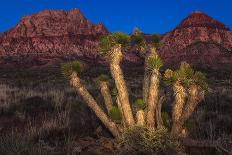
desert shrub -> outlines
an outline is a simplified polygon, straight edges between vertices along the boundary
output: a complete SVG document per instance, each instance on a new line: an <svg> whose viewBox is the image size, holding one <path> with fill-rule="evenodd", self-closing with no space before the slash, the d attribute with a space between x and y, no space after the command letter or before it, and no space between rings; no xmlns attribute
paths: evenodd
<svg viewBox="0 0 232 155"><path fill-rule="evenodd" d="M143 109L144 109L146 105L143 99L136 99L134 103L135 105L138 110Z"/></svg>
<svg viewBox="0 0 232 155"><path fill-rule="evenodd" d="M120 123L122 118L121 119L121 114L117 106L113 106L110 111L110 118L117 123Z"/></svg>
<svg viewBox="0 0 232 155"><path fill-rule="evenodd" d="M4 135L1 135L0 140L0 154L3 155L51 155L53 154L49 151L43 148L44 147L40 144L35 144L26 136L25 135L14 132Z"/></svg>
<svg viewBox="0 0 232 155"><path fill-rule="evenodd" d="M135 152L145 154L161 154L172 153L177 152L182 150L182 146L181 146L180 142L179 142L171 137L166 129L163 128L155 130L147 129L149 128L135 126L135 127L128 129L123 135L120 141L121 147L127 152Z"/></svg>

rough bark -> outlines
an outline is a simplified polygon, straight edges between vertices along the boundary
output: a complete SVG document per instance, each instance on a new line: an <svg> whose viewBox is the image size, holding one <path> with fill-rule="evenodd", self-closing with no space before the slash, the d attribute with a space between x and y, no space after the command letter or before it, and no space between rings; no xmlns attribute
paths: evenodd
<svg viewBox="0 0 232 155"><path fill-rule="evenodd" d="M156 116L157 128L162 128L164 126L162 118L162 110L161 112L162 108L162 105L165 99L165 96L162 96L159 100L158 104L156 108L156 112L155 110Z"/></svg>
<svg viewBox="0 0 232 155"><path fill-rule="evenodd" d="M137 110L136 117L136 121L137 119L136 125L140 126L144 126L145 124L145 115L144 110L139 110L138 112Z"/></svg>
<svg viewBox="0 0 232 155"><path fill-rule="evenodd" d="M151 74L150 83L149 92L148 92L147 109L147 121L146 123L147 127L152 129L155 128L155 110L158 103L158 99L159 85L159 71L156 69L154 69Z"/></svg>
<svg viewBox="0 0 232 155"><path fill-rule="evenodd" d="M107 116L94 99L90 94L87 89L83 86L79 78L75 72L73 72L70 77L70 84L75 90L83 99L86 104L90 107L90 109L94 111L96 115L101 121L110 131L115 137L119 137L119 132L117 127L115 123L110 121Z"/></svg>
<svg viewBox="0 0 232 155"><path fill-rule="evenodd" d="M199 86L192 84L194 85L191 85L188 92L189 92L189 97L183 112L182 116L181 120L182 118L183 123L188 120L193 113L195 109L198 104L203 98L203 92L201 92L201 90L197 87Z"/></svg>
<svg viewBox="0 0 232 155"><path fill-rule="evenodd" d="M133 126L135 123L133 116L131 107L130 106L128 93L126 85L121 68L120 67L120 63L122 59L121 45L117 45L113 47L110 52L110 68L113 79L114 77L116 87L118 91L118 95L122 108L123 113L125 118L125 122L127 126Z"/></svg>
<svg viewBox="0 0 232 155"><path fill-rule="evenodd" d="M144 72L143 87L143 99L145 104L147 104L148 95L150 83L150 79L151 73L149 72L148 65L148 60L149 56L150 56L155 53L156 53L156 48L150 48L150 50L148 52L145 57L144 64Z"/></svg>
<svg viewBox="0 0 232 155"><path fill-rule="evenodd" d="M113 105L113 103L110 91L108 85L108 83L103 81L101 83L100 81L100 85L99 83L101 93L104 99L105 105L108 112L109 115L111 109Z"/></svg>
<svg viewBox="0 0 232 155"><path fill-rule="evenodd" d="M179 81L178 81L174 83L173 88L174 93L175 97L175 99L172 111L172 118L173 124L172 128L171 133L173 136L178 136L180 132L182 124L181 125L181 121L180 119L182 114L183 108L185 101L186 93L184 88L180 83Z"/></svg>
<svg viewBox="0 0 232 155"><path fill-rule="evenodd" d="M144 72L143 87L143 99L145 104L147 104L148 93L149 89L150 81L150 74L148 68L148 63L147 65L148 61L148 56L145 57L144 68Z"/></svg>
<svg viewBox="0 0 232 155"><path fill-rule="evenodd" d="M125 119L125 117L123 111L122 106L120 102L119 98L117 95L116 102L117 104L122 117L122 124L124 128L126 128Z"/></svg>

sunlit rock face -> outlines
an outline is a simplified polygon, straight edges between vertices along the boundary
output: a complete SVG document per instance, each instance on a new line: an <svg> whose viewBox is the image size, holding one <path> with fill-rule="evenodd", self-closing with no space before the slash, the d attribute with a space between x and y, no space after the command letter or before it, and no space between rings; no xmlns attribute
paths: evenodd
<svg viewBox="0 0 232 155"><path fill-rule="evenodd" d="M160 54L164 61L167 66L176 66L183 60L187 61L194 66L199 67L206 69L210 68L211 69L219 69L232 70L232 34L230 30L223 24L217 21L205 14L200 12L193 12L177 26L174 30L170 32L165 34L162 39L162 46L160 50Z"/></svg>
<svg viewBox="0 0 232 155"><path fill-rule="evenodd" d="M68 60L79 59L91 64L99 64L106 65L108 60L99 54L99 37L109 33L103 24L93 24L83 16L79 9L69 10L71 11L54 10L46 10L29 16L23 17L17 25L13 28L0 35L0 62L1 66L9 64L13 64L17 66L25 66L29 67L34 66L42 66L53 65ZM168 67L175 67L184 59L194 66L207 69L219 69L228 70L232 69L232 33L225 25L217 21L205 14L200 12L194 11L173 30L165 34L162 38L162 45L158 52L164 61L164 65ZM137 51L130 47L124 51L123 64L129 64L142 66L144 57ZM144 35L146 39L149 39L151 35Z"/></svg>
<svg viewBox="0 0 232 155"><path fill-rule="evenodd" d="M38 13L31 16L22 17L19 23L13 28L3 34L0 40L0 55L19 63L24 60L28 60L31 65L42 64L59 59L73 59L78 58L87 59L91 59L95 60L98 56L98 40L101 35L108 33L107 29L101 24L94 25L88 20L83 16L79 9L75 9L67 12L60 10L52 10L54 11L46 10Z"/></svg>

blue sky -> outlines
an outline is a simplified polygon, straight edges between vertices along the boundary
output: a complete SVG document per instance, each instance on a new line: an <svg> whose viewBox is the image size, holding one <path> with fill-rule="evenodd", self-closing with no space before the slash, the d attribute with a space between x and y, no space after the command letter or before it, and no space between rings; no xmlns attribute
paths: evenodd
<svg viewBox="0 0 232 155"><path fill-rule="evenodd" d="M22 16L27 15L46 9L56 9L69 10L73 8L80 8L85 17L94 23L102 22L111 32L117 31L121 31L125 32L130 33L135 26L139 27L139 29L145 33L163 33L167 32L171 30L184 18L193 10L198 10L204 12L227 25L228 27L232 28L232 0L1 0L0 9L0 32L3 32L12 27L16 25Z"/></svg>

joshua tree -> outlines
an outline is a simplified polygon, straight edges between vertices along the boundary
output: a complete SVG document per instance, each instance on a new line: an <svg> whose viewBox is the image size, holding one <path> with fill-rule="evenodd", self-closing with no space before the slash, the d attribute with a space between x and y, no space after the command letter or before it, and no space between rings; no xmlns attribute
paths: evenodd
<svg viewBox="0 0 232 155"><path fill-rule="evenodd" d="M137 33L130 36L119 32L110 34L101 38L100 41L100 50L103 55L108 58L111 73L117 92L115 104L111 95L109 87L109 77L105 75L100 75L96 80L105 103L106 112L101 108L82 83L78 75L82 68L81 62L76 61L67 63L62 65L62 69L65 75L69 80L71 85L75 90L83 99L86 103L95 113L105 126L107 127L114 137L119 138L131 128L141 126L139 127L149 129L145 131L158 131L163 125L161 114L162 103L164 100L164 96L160 97L159 88L161 77L160 69L163 64L156 51L160 44L159 41L161 36L153 35L150 40L146 40L137 30ZM175 100L173 104L172 118L173 124L171 132L173 136L178 137L183 127L184 122L189 119L197 105L203 98L206 86L205 82L205 78L203 74L199 72L194 72L188 64L184 62L185 63L181 63L180 69L174 71L170 70L166 70L164 77L165 82L172 85L175 97ZM123 57L123 51L126 46L132 46L141 51L147 53L145 59L145 70L143 92L143 98L135 101L136 108L132 108L132 104L130 102L126 83L120 65L120 63Z"/></svg>
<svg viewBox="0 0 232 155"><path fill-rule="evenodd" d="M172 124L171 134L174 136L180 136L184 124L186 120L190 119L189 118L193 113L198 103L203 99L204 99L204 94L207 87L205 75L200 72L194 72L193 70L188 63L184 62L182 62L179 69L175 71L170 70L170 69L166 70L164 75L164 79L168 85L172 85L173 90L175 98L172 111L172 118L173 126ZM186 101L187 98L187 103Z"/></svg>

